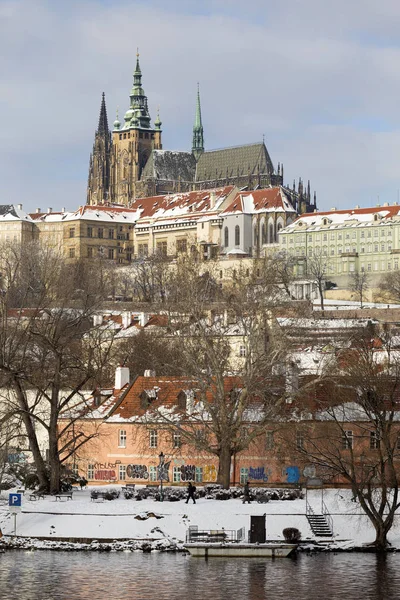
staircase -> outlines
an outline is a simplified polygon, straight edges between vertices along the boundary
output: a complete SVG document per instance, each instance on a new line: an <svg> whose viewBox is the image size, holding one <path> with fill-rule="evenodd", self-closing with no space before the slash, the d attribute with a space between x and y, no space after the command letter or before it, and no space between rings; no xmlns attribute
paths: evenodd
<svg viewBox="0 0 400 600"><path fill-rule="evenodd" d="M313 513L314 514L307 514L307 519L314 535L318 537L333 537L333 532L331 526L328 521L326 515Z"/></svg>
<svg viewBox="0 0 400 600"><path fill-rule="evenodd" d="M315 513L308 502L306 500L306 516L311 528L313 534L317 537L333 537L333 523L331 515L330 515L324 502L322 500L322 513L320 514Z"/></svg>

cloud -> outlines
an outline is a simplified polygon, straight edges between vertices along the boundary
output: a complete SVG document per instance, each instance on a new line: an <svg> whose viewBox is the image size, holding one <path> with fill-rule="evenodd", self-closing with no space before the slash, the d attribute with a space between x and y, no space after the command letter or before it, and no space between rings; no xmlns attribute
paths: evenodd
<svg viewBox="0 0 400 600"><path fill-rule="evenodd" d="M102 90L106 92L109 120L112 124L117 104L122 116L128 105L137 45L140 49L144 85L153 118L159 104L165 149L190 149L197 80L200 84L206 147L213 148L261 140L264 133L273 162L283 161L288 184L300 175L317 189L320 208L375 203L378 194L381 202L397 200L399 143L400 49L396 36L400 25L400 8L397 1L353 0L328 3L317 0L296 0L286 3L276 0L249 0L244 6L233 0L175 1L87 0L54 3L46 0L4 0L0 5L0 64L2 75L0 86L0 203L22 202L27 210L39 206L75 208L85 202L88 162L97 121Z"/></svg>

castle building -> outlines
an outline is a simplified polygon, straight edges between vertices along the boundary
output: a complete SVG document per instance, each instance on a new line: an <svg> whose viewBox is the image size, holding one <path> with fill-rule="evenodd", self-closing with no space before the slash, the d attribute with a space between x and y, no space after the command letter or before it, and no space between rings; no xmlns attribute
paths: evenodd
<svg viewBox="0 0 400 600"><path fill-rule="evenodd" d="M281 164L275 169L264 141L216 150L205 150L199 87L197 91L196 106L191 151L172 151L163 149L161 121L158 113L152 127L147 97L142 86L142 75L137 55L129 106L121 123L117 115L111 134L108 128L107 116L104 93L101 102L99 122L90 159L87 199L88 205L105 205L116 204L129 207L139 198L200 190L205 190L232 186L245 191L284 185L284 170ZM291 201L298 213L310 212L316 209L316 198L311 199L310 186L305 187L300 179L298 189L286 190L291 196Z"/></svg>

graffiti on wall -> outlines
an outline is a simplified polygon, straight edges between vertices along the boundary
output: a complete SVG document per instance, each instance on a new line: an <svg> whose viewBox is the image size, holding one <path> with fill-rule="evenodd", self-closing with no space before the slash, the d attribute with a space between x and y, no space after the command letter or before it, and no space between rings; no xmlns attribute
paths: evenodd
<svg viewBox="0 0 400 600"><path fill-rule="evenodd" d="M300 476L300 470L298 466L289 466L284 469L284 473L286 477L286 482L288 483L295 484L299 482Z"/></svg>
<svg viewBox="0 0 400 600"><path fill-rule="evenodd" d="M100 469L94 471L94 479L103 481L114 480L116 479L116 471L113 469Z"/></svg>
<svg viewBox="0 0 400 600"><path fill-rule="evenodd" d="M129 464L126 468L126 473L129 478L136 479L149 479L149 473L146 465L134 464Z"/></svg>
<svg viewBox="0 0 400 600"><path fill-rule="evenodd" d="M249 467L248 472L248 477L249 479L258 481L267 482L270 474L271 473L266 471L265 467Z"/></svg>

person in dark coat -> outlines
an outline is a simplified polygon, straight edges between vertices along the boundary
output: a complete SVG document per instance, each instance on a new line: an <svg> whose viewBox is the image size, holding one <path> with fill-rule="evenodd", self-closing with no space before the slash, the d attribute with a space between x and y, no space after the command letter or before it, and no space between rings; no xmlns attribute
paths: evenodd
<svg viewBox="0 0 400 600"><path fill-rule="evenodd" d="M190 498L191 499L192 499L194 504L196 504L195 498L194 493L195 495L196 487L191 483L193 482L189 482L187 487L187 491L188 493L186 503L188 503Z"/></svg>
<svg viewBox="0 0 400 600"><path fill-rule="evenodd" d="M248 482L247 481L244 487L243 504L247 502L250 504L251 503L250 494L250 490Z"/></svg>

